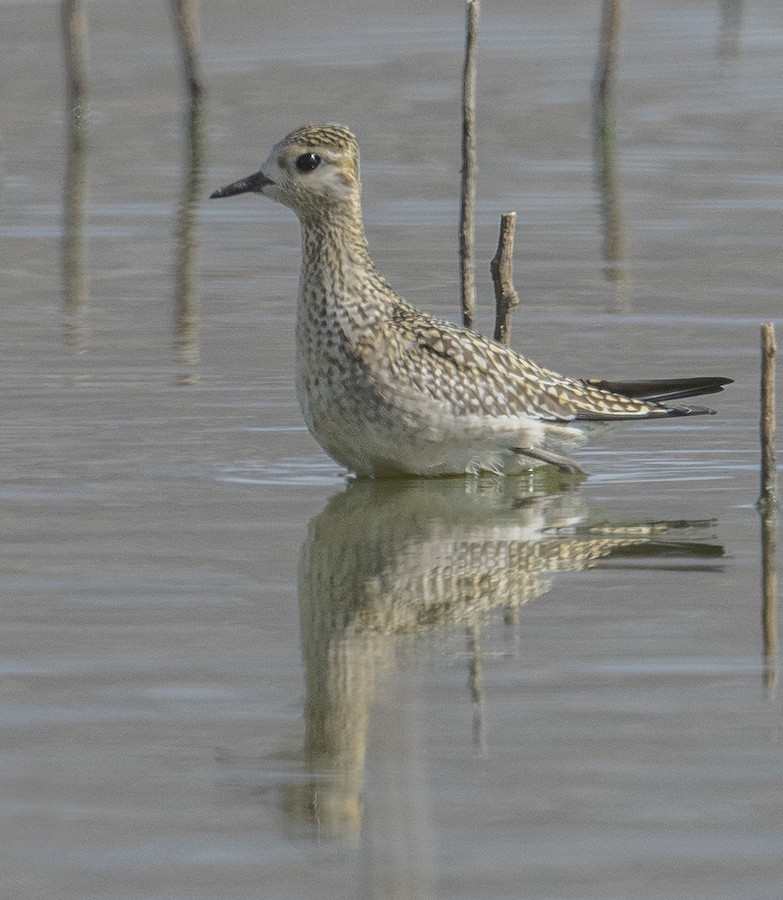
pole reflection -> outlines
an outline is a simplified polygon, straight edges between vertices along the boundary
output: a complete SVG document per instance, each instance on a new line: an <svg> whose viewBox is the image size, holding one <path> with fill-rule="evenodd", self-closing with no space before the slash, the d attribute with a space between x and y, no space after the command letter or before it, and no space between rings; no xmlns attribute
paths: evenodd
<svg viewBox="0 0 783 900"><path fill-rule="evenodd" d="M198 372L193 370L200 361L198 273L199 248L198 229L198 207L201 191L205 152L205 111L203 98L200 94L189 98L187 110L187 157L183 176L177 223L177 249L174 304L175 346L179 362L183 369L177 376L178 384L193 384L199 380Z"/></svg>
<svg viewBox="0 0 783 900"><path fill-rule="evenodd" d="M598 60L593 85L593 118L595 177L601 201L601 212L603 223L603 240L604 276L616 286L612 308L613 312L626 312L630 309L631 281L627 257L626 226L621 202L616 149L616 96L617 64L622 23L623 0L603 0Z"/></svg>
<svg viewBox="0 0 783 900"><path fill-rule="evenodd" d="M61 251L65 319L65 339L77 350L83 349L86 342L86 328L82 317L88 302L88 292L86 272L86 240L85 235L86 207L87 113L87 19L80 0L61 0L61 25L63 38L67 88L66 105L67 148L63 200L63 232Z"/></svg>
<svg viewBox="0 0 783 900"><path fill-rule="evenodd" d="M200 361L198 281L198 206L200 199L206 152L205 117L205 102L206 86L200 64L200 35L197 3L193 0L171 0L171 6L187 95L186 121L187 146L177 222L177 252L174 305L175 347L182 370L177 377L177 383L185 385L196 383L200 378L195 368Z"/></svg>
<svg viewBox="0 0 783 900"><path fill-rule="evenodd" d="M718 41L718 56L724 59L734 59L740 55L744 12L744 0L720 0L720 25Z"/></svg>

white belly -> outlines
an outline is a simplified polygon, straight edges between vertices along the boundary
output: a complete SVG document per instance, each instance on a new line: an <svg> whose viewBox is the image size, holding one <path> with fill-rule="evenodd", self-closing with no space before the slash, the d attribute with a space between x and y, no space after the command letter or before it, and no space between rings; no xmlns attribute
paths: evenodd
<svg viewBox="0 0 783 900"><path fill-rule="evenodd" d="M335 384L321 375L314 379L300 366L297 381L297 393L305 420L313 436L329 455L357 475L366 476L473 474L481 472L512 474L528 471L541 463L514 451L515 447L537 447L564 454L580 445L585 439L580 429L551 424L525 417L452 416L446 409L436 409L434 403L423 403L420 409L412 411L404 406L396 408L379 396L374 403L372 392L365 390L345 394L345 380Z"/></svg>

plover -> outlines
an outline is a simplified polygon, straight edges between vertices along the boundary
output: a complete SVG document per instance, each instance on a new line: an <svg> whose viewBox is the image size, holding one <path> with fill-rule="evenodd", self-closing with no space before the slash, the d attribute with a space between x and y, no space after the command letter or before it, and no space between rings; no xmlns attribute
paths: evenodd
<svg viewBox="0 0 783 900"><path fill-rule="evenodd" d="M294 210L301 224L303 250L296 325L297 393L308 428L327 453L358 476L441 475L486 472L514 474L545 463L570 471L582 471L567 454L583 442L585 424L628 419L657 419L711 413L705 407L668 404L674 400L721 391L732 379L713 377L621 382L566 377L544 368L507 347L459 325L421 313L396 294L375 267L367 248L360 202L359 151L355 136L341 125L309 125L296 129L276 144L258 172L212 193L214 199L248 192L261 193Z"/></svg>

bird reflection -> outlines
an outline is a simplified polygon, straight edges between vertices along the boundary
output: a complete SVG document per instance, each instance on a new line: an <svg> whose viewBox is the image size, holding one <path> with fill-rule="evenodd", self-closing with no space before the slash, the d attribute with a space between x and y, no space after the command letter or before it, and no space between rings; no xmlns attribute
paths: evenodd
<svg viewBox="0 0 783 900"><path fill-rule="evenodd" d="M494 616L508 621L508 613L551 590L554 574L588 568L616 553L721 555L722 547L670 539L674 524L647 522L616 526L590 520L584 496L575 490L547 493L544 484L521 479L352 481L310 524L301 553L299 583L302 646L306 673L304 778L289 787L283 803L292 819L317 825L319 833L357 838L362 822L362 796L369 709L379 675L391 665L399 641L431 631L464 628L474 652L480 652L479 629ZM480 658L473 658L470 669L480 674ZM481 689L471 681L471 691Z"/></svg>

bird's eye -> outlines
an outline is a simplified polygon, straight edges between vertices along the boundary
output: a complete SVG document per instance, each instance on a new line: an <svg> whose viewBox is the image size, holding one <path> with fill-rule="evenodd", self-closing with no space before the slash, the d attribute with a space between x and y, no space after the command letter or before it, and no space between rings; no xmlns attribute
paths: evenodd
<svg viewBox="0 0 783 900"><path fill-rule="evenodd" d="M317 168L322 163L322 158L316 153L312 152L303 154L296 159L296 167L300 172L307 173Z"/></svg>

